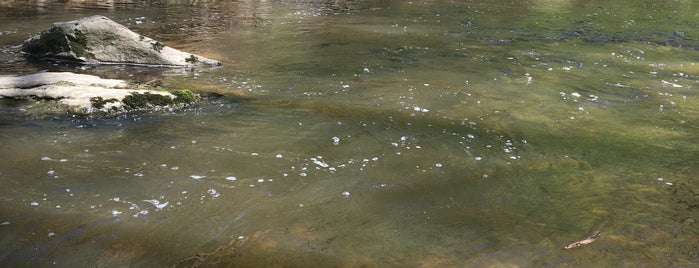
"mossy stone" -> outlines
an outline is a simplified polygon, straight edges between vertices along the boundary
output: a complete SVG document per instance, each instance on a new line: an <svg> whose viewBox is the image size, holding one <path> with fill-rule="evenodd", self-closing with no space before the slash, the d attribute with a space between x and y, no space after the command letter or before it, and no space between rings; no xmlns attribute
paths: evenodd
<svg viewBox="0 0 699 268"><path fill-rule="evenodd" d="M106 100L101 97L93 97L89 99L93 107L97 109L102 109L107 103L118 102L118 100L114 98L106 99Z"/></svg>
<svg viewBox="0 0 699 268"><path fill-rule="evenodd" d="M176 96L174 100L173 99L174 103L183 103L188 104L194 102L196 98L195 94L189 90L176 90L171 92L172 94Z"/></svg>
<svg viewBox="0 0 699 268"><path fill-rule="evenodd" d="M146 108L150 106L163 106L170 105L174 103L172 98L168 96L159 94L148 93L148 92L142 94L137 92L135 92L128 96L127 96L122 100L127 108L131 109L135 109Z"/></svg>

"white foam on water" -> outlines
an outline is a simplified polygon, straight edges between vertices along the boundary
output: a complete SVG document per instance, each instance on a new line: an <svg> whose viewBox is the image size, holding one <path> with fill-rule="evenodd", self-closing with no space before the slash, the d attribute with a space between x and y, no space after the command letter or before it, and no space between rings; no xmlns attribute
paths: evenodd
<svg viewBox="0 0 699 268"><path fill-rule="evenodd" d="M30 205L33 206L37 206L40 204L37 202L31 202Z"/></svg>
<svg viewBox="0 0 699 268"><path fill-rule="evenodd" d="M1 223L0 222L0 226L10 225L12 223L8 221L6 221Z"/></svg>
<svg viewBox="0 0 699 268"><path fill-rule="evenodd" d="M327 163L316 158L312 158L310 159L314 162L313 163L321 167L325 168L329 167L329 163L328 165Z"/></svg>
<svg viewBox="0 0 699 268"><path fill-rule="evenodd" d="M229 177L224 178L229 181L236 181L237 179L237 178L233 176L229 176Z"/></svg>
<svg viewBox="0 0 699 268"><path fill-rule="evenodd" d="M157 210L165 208L169 203L169 202L162 203L161 204L159 200L153 199L151 200L144 200L142 201L147 202L155 206Z"/></svg>
<svg viewBox="0 0 699 268"><path fill-rule="evenodd" d="M50 157L44 156L40 158L42 159L40 160L45 161L51 161L52 159Z"/></svg>
<svg viewBox="0 0 699 268"><path fill-rule="evenodd" d="M212 189L207 190L207 192L212 198L216 198L220 196L220 192L219 194L215 189L212 188Z"/></svg>
<svg viewBox="0 0 699 268"><path fill-rule="evenodd" d="M197 180L199 180L206 177L207 176L195 175L190 175L191 178Z"/></svg>
<svg viewBox="0 0 699 268"><path fill-rule="evenodd" d="M350 192L346 191L343 191L342 194L343 197L349 197L350 196Z"/></svg>

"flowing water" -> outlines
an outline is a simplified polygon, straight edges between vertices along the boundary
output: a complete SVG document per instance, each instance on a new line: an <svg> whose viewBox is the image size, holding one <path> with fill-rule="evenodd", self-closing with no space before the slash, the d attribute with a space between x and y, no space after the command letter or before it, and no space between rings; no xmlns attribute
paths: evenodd
<svg viewBox="0 0 699 268"><path fill-rule="evenodd" d="M555 1L551 0L425 1L0 1L0 74L23 74L46 70L79 72L144 82L159 77L166 86L227 95L183 111L126 114L108 119L32 113L33 102L3 100L0 112L0 265L8 267L120 267L203 266L380 267L690 267L699 264L699 121L699 1ZM48 28L50 23L101 14L168 45L223 61L219 69L168 69L116 66L102 67L29 62L18 53L21 41ZM567 251L561 248L597 232L603 233L594 243Z"/></svg>

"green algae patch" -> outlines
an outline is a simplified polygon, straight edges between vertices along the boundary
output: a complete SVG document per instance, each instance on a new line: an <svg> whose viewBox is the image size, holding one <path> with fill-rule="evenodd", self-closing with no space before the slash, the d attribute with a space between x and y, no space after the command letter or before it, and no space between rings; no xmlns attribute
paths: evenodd
<svg viewBox="0 0 699 268"><path fill-rule="evenodd" d="M141 109L153 107L175 105L188 105L196 101L197 96L189 90L175 90L170 92L174 97L168 95L155 93L146 92L144 93L134 92L123 98L122 103L123 101L125 107L129 110ZM99 104L99 99L94 100Z"/></svg>
<svg viewBox="0 0 699 268"><path fill-rule="evenodd" d="M101 97L97 96L99 97L94 97L90 98L90 102L92 106L93 107L97 109L103 109L106 104L111 103L118 102L119 100L115 98L103 99L105 98Z"/></svg>
<svg viewBox="0 0 699 268"><path fill-rule="evenodd" d="M199 61L198 57L197 57L193 55L188 56L190 57L185 58L185 62L193 64L198 63Z"/></svg>
<svg viewBox="0 0 699 268"><path fill-rule="evenodd" d="M128 109L141 109L150 107L155 106L165 106L170 105L175 103L172 98L168 96L159 94L149 93L141 93L135 92L130 95L125 97L122 101Z"/></svg>
<svg viewBox="0 0 699 268"><path fill-rule="evenodd" d="M189 90L175 90L171 92L170 93L176 96L173 101L177 104L189 104L195 101L196 97L194 93Z"/></svg>

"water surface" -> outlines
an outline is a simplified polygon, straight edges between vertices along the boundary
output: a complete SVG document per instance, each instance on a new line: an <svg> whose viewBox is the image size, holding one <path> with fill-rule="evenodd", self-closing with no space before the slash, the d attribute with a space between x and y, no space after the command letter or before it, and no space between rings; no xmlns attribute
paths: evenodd
<svg viewBox="0 0 699 268"><path fill-rule="evenodd" d="M0 181L4 187L0 191L0 263L4 266L245 266L565 267L576 266L690 267L699 263L698 147L699 25L696 1L488 1L236 1L4 1L0 6L0 74L20 74L46 70L79 72L144 82L160 77L167 86L229 95L182 111L125 114L111 119L38 114L16 101L3 100L0 113ZM54 23L96 14L103 15L170 46L221 60L224 67L213 69L173 69L77 66L60 63L27 62L19 53L20 42ZM603 236L590 245L568 251L561 248L600 230Z"/></svg>

